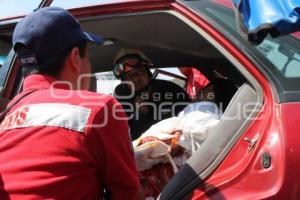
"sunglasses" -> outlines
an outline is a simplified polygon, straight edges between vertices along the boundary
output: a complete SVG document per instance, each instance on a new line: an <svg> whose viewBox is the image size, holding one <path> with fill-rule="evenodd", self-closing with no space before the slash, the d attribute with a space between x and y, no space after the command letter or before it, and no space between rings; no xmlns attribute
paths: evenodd
<svg viewBox="0 0 300 200"><path fill-rule="evenodd" d="M118 63L114 65L114 69L113 71L116 78L120 78L124 79L126 75L126 77L131 76L129 75L133 72L130 71L142 72L145 71L146 73L146 69L153 67L153 64L150 62L146 60L139 60L136 64L132 65L125 62L126 63ZM129 68L131 68L131 70L125 70Z"/></svg>

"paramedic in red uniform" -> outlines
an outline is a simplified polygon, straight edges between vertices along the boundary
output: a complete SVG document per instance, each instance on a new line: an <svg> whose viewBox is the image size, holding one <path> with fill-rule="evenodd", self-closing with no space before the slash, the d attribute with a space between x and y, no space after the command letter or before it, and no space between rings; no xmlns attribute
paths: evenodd
<svg viewBox="0 0 300 200"><path fill-rule="evenodd" d="M0 125L0 199L62 199L103 199L104 191L110 195L109 199L142 199L142 194L128 134L128 124L124 113L120 105L113 97L89 92L89 78L80 76L91 72L87 42L101 43L102 38L82 31L78 22L64 9L51 7L39 9L23 19L17 24L13 36L13 45L22 67L31 73L25 79L22 92L11 102L12 107Z"/></svg>

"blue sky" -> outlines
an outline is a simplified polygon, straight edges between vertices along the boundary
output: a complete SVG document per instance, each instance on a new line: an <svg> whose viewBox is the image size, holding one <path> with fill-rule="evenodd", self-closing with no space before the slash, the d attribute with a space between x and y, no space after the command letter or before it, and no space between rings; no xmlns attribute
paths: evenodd
<svg viewBox="0 0 300 200"><path fill-rule="evenodd" d="M42 0L0 0L0 19L3 18L11 17L21 15L25 15L31 12L36 9L39 5L41 1ZM121 0L53 0L51 7L52 6L62 7L67 9L71 8L84 6L89 5L100 4L98 3L104 4L123 1Z"/></svg>
<svg viewBox="0 0 300 200"><path fill-rule="evenodd" d="M23 15L27 14L37 8L41 0L0 0L0 18L12 17L13 16L19 15Z"/></svg>

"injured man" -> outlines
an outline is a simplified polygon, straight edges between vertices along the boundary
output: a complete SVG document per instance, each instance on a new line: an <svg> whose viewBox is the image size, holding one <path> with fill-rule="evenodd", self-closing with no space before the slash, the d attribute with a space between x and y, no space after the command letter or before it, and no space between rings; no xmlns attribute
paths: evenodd
<svg viewBox="0 0 300 200"><path fill-rule="evenodd" d="M197 151L203 142L218 123L220 118L221 114L216 104L208 101L201 101L203 102L193 103L187 106L184 110L180 112L178 116L166 119L154 125L143 134L138 139L133 142L137 167L141 177L141 182L144 189L145 195L147 197L156 199L163 188L177 171L195 151Z"/></svg>

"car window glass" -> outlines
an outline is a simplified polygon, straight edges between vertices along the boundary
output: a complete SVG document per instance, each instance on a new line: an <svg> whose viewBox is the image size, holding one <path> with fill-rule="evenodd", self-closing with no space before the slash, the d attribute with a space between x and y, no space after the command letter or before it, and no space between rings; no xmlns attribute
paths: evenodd
<svg viewBox="0 0 300 200"><path fill-rule="evenodd" d="M184 86L185 88L185 81L175 77L169 75L161 74L163 73L158 73L158 76L157 74L156 79L165 80L172 82L178 85L183 88ZM178 69L178 68L173 67L175 68L159 68L159 70L165 71L182 77L185 78L185 77ZM151 69L152 73L156 70L155 69Z"/></svg>
<svg viewBox="0 0 300 200"><path fill-rule="evenodd" d="M275 40L271 38L266 38L260 45L256 46L260 53L262 53L275 67L284 77L289 78L300 78L300 68L298 67L300 63L299 62L300 53L299 49L294 49L287 44L279 40ZM211 9L207 9L207 10L220 20L229 25L232 29L236 29L236 26L234 17L225 14Z"/></svg>
<svg viewBox="0 0 300 200"><path fill-rule="evenodd" d="M65 0L53 0L51 6L60 7L67 9L82 7L93 6L93 5L106 4L113 3L122 2L122 0L84 0L86 1L78 0L71 0L73 1Z"/></svg>
<svg viewBox="0 0 300 200"><path fill-rule="evenodd" d="M4 41L0 39L0 67L2 66L5 60L7 55L12 47L13 46Z"/></svg>
<svg viewBox="0 0 300 200"><path fill-rule="evenodd" d="M235 17L234 11L218 3L214 3L208 0L204 0L200 1L181 1L186 5L197 12L209 22L213 26L219 30L232 42L237 46L239 46L241 51L257 62L257 67L261 68L265 72L271 77L280 93L280 98L285 99L284 94L293 93L296 91L300 91L300 69L299 71L300 44L299 33L297 34L283 36L276 38L267 37L261 44L256 46L249 44L245 37L241 36L237 27Z"/></svg>
<svg viewBox="0 0 300 200"><path fill-rule="evenodd" d="M6 60L7 56L9 52L12 47L11 45L6 42L2 40L0 40L0 70L2 66Z"/></svg>
<svg viewBox="0 0 300 200"><path fill-rule="evenodd" d="M97 83L97 87L96 88L97 92L110 95L113 95L113 92L115 88L121 81L115 78L115 77L112 71L108 71L110 72L105 72L97 73L95 74Z"/></svg>
<svg viewBox="0 0 300 200"><path fill-rule="evenodd" d="M17 0L0 0L0 19L10 18L27 15L27 14L31 12L38 7L41 2L41 0L27 0L23 1Z"/></svg>
<svg viewBox="0 0 300 200"><path fill-rule="evenodd" d="M1 67L4 63L6 59L6 56L4 55L0 55L0 69Z"/></svg>
<svg viewBox="0 0 300 200"><path fill-rule="evenodd" d="M289 78L299 78L300 76L300 54L294 50L290 48L286 47L286 44L282 44L266 39L264 42L257 47L260 52L269 60L284 77Z"/></svg>
<svg viewBox="0 0 300 200"><path fill-rule="evenodd" d="M2 66L0 68L0 94L3 87L4 88L7 77L9 70L11 62L14 56L14 51L12 50L7 54L9 55L5 56L5 59Z"/></svg>

